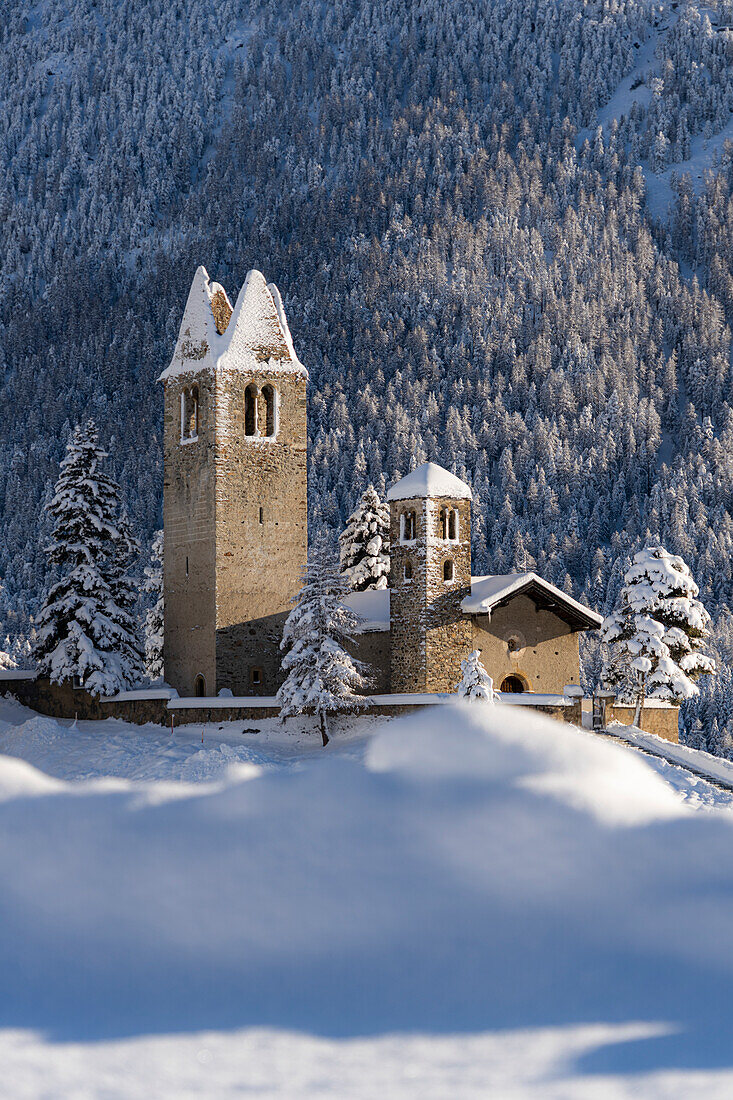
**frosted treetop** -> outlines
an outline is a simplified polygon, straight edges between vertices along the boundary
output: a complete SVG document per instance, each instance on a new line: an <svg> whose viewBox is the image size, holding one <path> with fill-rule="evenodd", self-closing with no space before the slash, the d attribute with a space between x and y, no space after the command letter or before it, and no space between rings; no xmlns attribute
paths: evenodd
<svg viewBox="0 0 733 1100"><path fill-rule="evenodd" d="M387 494L387 501L424 498L472 499L472 490L465 482L436 463L427 461L394 484Z"/></svg>
<svg viewBox="0 0 733 1100"><path fill-rule="evenodd" d="M261 272L250 269L233 309L223 286L211 280L205 268L201 265L197 270L189 293L172 361L159 380L165 381L179 374L211 370L235 370L249 372L259 370L307 373L296 354L278 288L273 284L267 284Z"/></svg>

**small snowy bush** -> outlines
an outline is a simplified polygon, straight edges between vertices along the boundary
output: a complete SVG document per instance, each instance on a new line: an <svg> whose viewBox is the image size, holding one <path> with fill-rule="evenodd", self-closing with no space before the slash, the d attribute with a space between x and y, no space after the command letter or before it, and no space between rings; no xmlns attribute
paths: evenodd
<svg viewBox="0 0 733 1100"><path fill-rule="evenodd" d="M370 589L383 589L387 587L390 568L389 547L390 514L388 505L382 501L371 484L363 493L356 508L350 516L345 529L339 538L340 548L340 570L348 579L351 589L358 591Z"/></svg>
<svg viewBox="0 0 733 1100"><path fill-rule="evenodd" d="M355 692L366 685L365 666L352 658L345 648L357 632L359 619L342 601L349 591L348 581L339 574L336 562L325 541L321 539L314 544L309 553L303 584L294 607L285 623L281 648L286 653L281 664L288 675L277 693L281 718L305 713L318 715L324 747L328 742L327 715L360 709L364 702Z"/></svg>
<svg viewBox="0 0 733 1100"><path fill-rule="evenodd" d="M456 687L456 693L461 698L485 702L492 704L498 700L493 689L493 681L483 666L480 659L481 655L479 650L473 650L461 663L462 678Z"/></svg>
<svg viewBox="0 0 733 1100"><path fill-rule="evenodd" d="M715 662L702 651L709 632L710 618L698 597L698 589L684 560L660 547L652 547L638 552L625 576L616 611L604 620L602 634L608 653L603 672L603 680L611 687L616 688L621 701L637 701L637 721L645 696L678 703L697 694L696 680L702 675L714 672Z"/></svg>

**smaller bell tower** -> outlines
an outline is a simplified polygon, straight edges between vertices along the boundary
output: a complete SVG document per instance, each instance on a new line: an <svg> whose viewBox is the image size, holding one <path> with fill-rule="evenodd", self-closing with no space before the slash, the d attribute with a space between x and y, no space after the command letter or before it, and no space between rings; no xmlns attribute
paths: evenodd
<svg viewBox="0 0 733 1100"><path fill-rule="evenodd" d="M391 574L391 689L393 693L453 692L461 677L460 663L472 649L472 620L461 611L461 602L471 592L471 489L467 484L437 464L424 463L394 485L386 496L390 506Z"/></svg>

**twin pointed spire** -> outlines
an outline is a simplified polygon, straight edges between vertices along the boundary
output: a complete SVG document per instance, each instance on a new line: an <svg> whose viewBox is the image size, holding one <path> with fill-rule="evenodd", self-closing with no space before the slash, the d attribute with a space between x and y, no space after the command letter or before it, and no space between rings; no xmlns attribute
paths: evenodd
<svg viewBox="0 0 733 1100"><path fill-rule="evenodd" d="M249 272L233 309L223 286L210 279L205 267L200 266L197 270L189 293L172 361L159 380L166 381L179 374L195 373L204 370L237 370L249 373L258 370L293 371L308 375L296 354L279 292L274 284L267 284L263 275L254 269Z"/></svg>

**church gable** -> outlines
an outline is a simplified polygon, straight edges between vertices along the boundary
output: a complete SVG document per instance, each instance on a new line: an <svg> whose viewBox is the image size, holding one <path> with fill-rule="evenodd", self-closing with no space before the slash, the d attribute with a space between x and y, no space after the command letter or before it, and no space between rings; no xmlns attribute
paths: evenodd
<svg viewBox="0 0 733 1100"><path fill-rule="evenodd" d="M482 652L482 662L493 679L497 689L512 692L529 691L543 693L560 693L566 684L577 684L579 680L579 632L599 626L602 618L534 573L472 578L471 596L464 599L462 607L473 623L474 645Z"/></svg>

